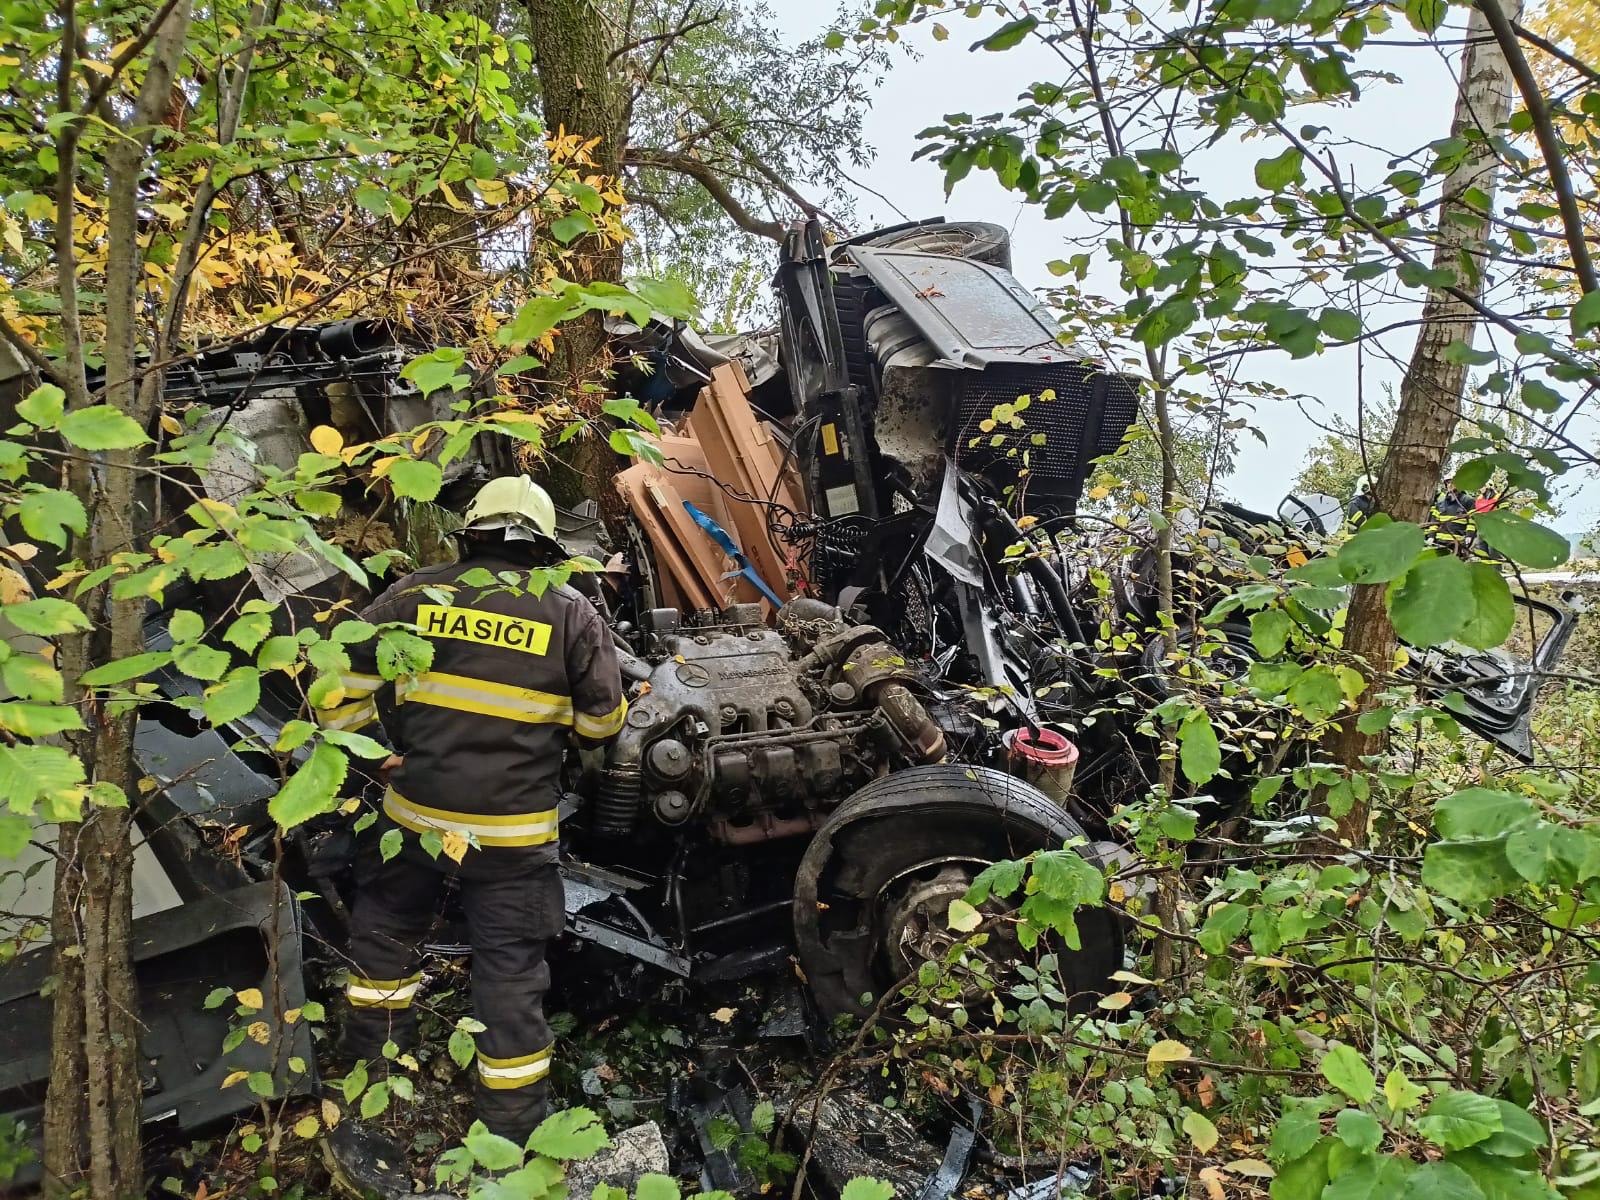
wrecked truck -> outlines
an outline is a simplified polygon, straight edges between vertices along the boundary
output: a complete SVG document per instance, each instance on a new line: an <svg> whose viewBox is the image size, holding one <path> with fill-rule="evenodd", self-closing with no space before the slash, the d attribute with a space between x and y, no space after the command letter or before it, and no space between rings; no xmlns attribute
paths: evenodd
<svg viewBox="0 0 1600 1200"><path fill-rule="evenodd" d="M1113 451L1138 413L1138 385L1061 344L1050 317L1010 273L1005 231L979 223L920 222L830 244L814 222L797 226L783 244L775 284L777 327L734 337L703 336L674 322L614 323L618 391L637 397L662 424L658 460L629 465L614 481L623 518L606 528L595 505L561 515L568 548L606 563L605 571L579 579L614 631L631 697L627 727L599 764L572 759L561 804L568 917L565 976L592 980L591 1003L648 995L668 977L711 983L796 968L821 1016L858 1011L949 945L948 910L989 863L1067 844L1105 868L1129 864L1105 819L1123 794L1144 788L1160 746L1113 720L1051 728L1135 686L1134 715L1163 696L1166 647L1144 642L1133 671L1107 674L1094 631L1153 627L1153 564L1143 551L1118 555L1109 609L1076 546L1079 501L1094 460ZM239 747L272 742L302 703L287 687L231 728L211 729L179 702L200 685L169 673L141 715L135 755L157 787L139 813L137 969L148 1014L146 1116L187 1131L250 1101L215 1087L228 1070L275 1070L252 1041L225 1051L200 1002L213 987L313 995L338 968L346 906L377 848L348 815L306 823L286 836L280 883L268 803L278 784L274 764ZM293 464L319 424L366 442L442 416L443 397L421 395L400 370L422 347L378 322L271 329L168 370L168 398L205 407L202 423L228 433L199 486L223 501L253 488L264 464ZM449 469L437 504L367 508L322 535L357 550L393 545L424 561L449 552L449 523L481 481L516 467L506 439L483 438ZM46 1083L42 949L0 970L0 1109L33 1123ZM252 568L252 588L294 613L361 595L323 558L288 552ZM1107 908L1080 914L1081 949L1059 955L1067 992L1087 1004L1124 958L1124 926ZM1482 655L1453 681L1508 729L1524 728L1534 686L1501 659ZM1305 504L1279 515L1223 513L1242 539L1289 525L1313 534ZM22 872L16 911L47 912L48 871ZM241 596L199 589L166 600L225 617ZM1563 609L1538 648L1541 668L1557 655L1572 622ZM268 1043L312 1062L304 1022ZM149 646L168 645L168 611L150 613ZM280 1087L310 1087L310 1078L279 1072ZM1009 419L1028 400L1021 435Z"/></svg>

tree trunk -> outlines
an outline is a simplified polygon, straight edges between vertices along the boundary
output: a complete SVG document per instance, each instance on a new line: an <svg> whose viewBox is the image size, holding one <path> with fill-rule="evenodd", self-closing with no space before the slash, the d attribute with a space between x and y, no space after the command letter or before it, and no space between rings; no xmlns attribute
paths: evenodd
<svg viewBox="0 0 1600 1200"><path fill-rule="evenodd" d="M1402 386L1391 443L1377 482L1377 508L1398 521L1423 523L1431 510L1461 415L1468 367L1447 360L1446 353L1453 344L1472 345L1478 316L1465 300L1445 290L1433 289L1425 301L1420 334ZM1488 233L1487 215L1463 198L1471 188L1483 192L1491 209L1501 162L1491 143L1475 139L1463 160L1444 182L1433 267L1455 271L1459 290L1481 296L1484 255ZM1483 12L1474 6L1470 15L1452 131L1482 130L1492 138L1506 125L1511 111L1512 81L1508 65ZM1369 682L1360 711L1374 707L1374 697L1391 668L1398 641L1385 609L1385 584L1355 587L1346 624L1345 648L1365 665ZM1349 772L1363 769L1363 758L1383 751L1385 734L1364 734L1356 727L1359 713L1346 719L1335 736L1334 756ZM1359 800L1338 822L1339 837L1354 846L1366 844L1369 808ZM1520 18L1521 0L1481 0L1497 4L1512 22ZM1464 261L1472 264L1470 275L1462 269Z"/></svg>
<svg viewBox="0 0 1600 1200"><path fill-rule="evenodd" d="M76 830L62 825L52 923L58 979L52 1023L52 1074L46 1095L44 1172L49 1193L62 1196L87 1182L89 1194L109 1200L144 1194L138 1050L140 1023L131 954L132 819L126 802L137 793L133 755L134 709L114 713L85 695L81 705L86 729L74 738L74 748L92 782L120 791L124 806L104 807L102 794ZM155 122L166 107L187 36L192 0L177 0L155 29L143 83L126 125L106 151L105 402L127 414L144 429L150 426L159 389L137 387L137 287L144 269L139 237L138 188ZM71 471L70 485L90 516L89 527L74 547L79 560L93 565L137 544L140 522L135 484L143 450L106 451L93 466L78 460ZM143 602L114 600L104 583L80 601L95 629L68 642L61 660L66 686L75 695L85 669L143 651ZM75 280L61 284L64 294L73 292ZM69 365L81 379L82 359ZM91 398L74 396L75 408Z"/></svg>
<svg viewBox="0 0 1600 1200"><path fill-rule="evenodd" d="M619 179L627 136L628 97L625 80L610 61L614 23L604 0L526 0L531 38L536 55L546 133L553 138L563 132L594 144L589 150L594 172ZM561 326L547 376L553 392L585 416L596 415L611 365L601 312L591 312ZM571 472L550 481L558 502L570 503L590 495L609 500L613 492L606 482L616 469L616 457L603 437L583 437L572 443ZM623 249L591 234L570 246L574 283L622 282Z"/></svg>

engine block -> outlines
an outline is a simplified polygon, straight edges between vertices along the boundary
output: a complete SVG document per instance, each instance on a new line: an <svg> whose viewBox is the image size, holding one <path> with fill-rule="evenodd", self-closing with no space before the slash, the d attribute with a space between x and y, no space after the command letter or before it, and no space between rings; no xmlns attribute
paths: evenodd
<svg viewBox="0 0 1600 1200"><path fill-rule="evenodd" d="M601 835L622 836L632 832L645 811L666 826L702 820L713 839L736 845L811 832L839 801L893 763L931 761L943 754L943 739L911 692L900 658L874 627L847 625L832 607L804 599L784 607L777 630L765 625L758 605L735 605L712 620L690 624L675 610L651 611L641 655L650 673L637 688L624 729L609 751L595 803L593 829Z"/></svg>

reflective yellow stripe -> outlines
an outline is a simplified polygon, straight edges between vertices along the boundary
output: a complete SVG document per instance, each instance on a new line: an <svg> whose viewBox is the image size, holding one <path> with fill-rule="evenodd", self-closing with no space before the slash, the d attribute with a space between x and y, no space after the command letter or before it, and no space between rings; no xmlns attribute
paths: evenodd
<svg viewBox="0 0 1600 1200"><path fill-rule="evenodd" d="M580 712L575 715L575 732L581 736L589 738L605 738L614 735L622 728L627 712L627 703L624 698L611 712L598 716Z"/></svg>
<svg viewBox="0 0 1600 1200"><path fill-rule="evenodd" d="M358 700L332 709L317 710L318 724L323 728L355 732L379 719L375 702L370 698Z"/></svg>
<svg viewBox="0 0 1600 1200"><path fill-rule="evenodd" d="M420 985L421 972L401 980L373 980L353 975L349 977L346 987L346 996L352 1007L367 1008L404 1009L410 1006Z"/></svg>
<svg viewBox="0 0 1600 1200"><path fill-rule="evenodd" d="M477 1068L479 1077L486 1087L496 1090L514 1089L531 1085L545 1078L549 1073L553 1049L548 1048L534 1054L511 1059L494 1059L479 1052Z"/></svg>
<svg viewBox="0 0 1600 1200"><path fill-rule="evenodd" d="M418 834L429 830L458 832L484 847L522 847L552 843L558 839L558 812L554 809L519 814L501 815L456 812L419 805L407 800L390 788L384 799L385 812L398 824Z"/></svg>
<svg viewBox="0 0 1600 1200"><path fill-rule="evenodd" d="M571 697L440 672L426 672L409 680L397 693L403 703L417 703L527 723L572 725L573 721Z"/></svg>
<svg viewBox="0 0 1600 1200"><path fill-rule="evenodd" d="M340 683L349 697L355 698L371 694L377 691L385 682L381 676L372 675L356 672L342 672L339 676Z"/></svg>

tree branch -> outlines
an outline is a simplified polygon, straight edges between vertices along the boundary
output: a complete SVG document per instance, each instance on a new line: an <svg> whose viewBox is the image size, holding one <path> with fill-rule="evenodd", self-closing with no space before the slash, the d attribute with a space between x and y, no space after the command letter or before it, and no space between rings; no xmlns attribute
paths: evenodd
<svg viewBox="0 0 1600 1200"><path fill-rule="evenodd" d="M1495 36L1533 123L1535 132L1558 203L1569 249L1584 294L1600 290L1586 240L1584 227L1565 160L1565 152L1555 130L1543 92L1523 52L1512 24L1496 0L1478 0L1478 4Z"/></svg>
<svg viewBox="0 0 1600 1200"><path fill-rule="evenodd" d="M1520 23L1512 22L1511 27L1518 37L1555 58L1567 66L1579 72L1592 83L1600 83L1600 70L1586 63L1563 49L1555 43L1533 32Z"/></svg>
<svg viewBox="0 0 1600 1200"><path fill-rule="evenodd" d="M698 182L741 230L779 242L783 239L784 227L779 221L761 219L746 208L711 167L697 157L658 150L630 147L624 154L624 165L658 169L686 176Z"/></svg>
<svg viewBox="0 0 1600 1200"><path fill-rule="evenodd" d="M67 381L63 373L31 343L26 340L4 317L0 315L0 336L36 371L41 375L52 380L65 388Z"/></svg>

